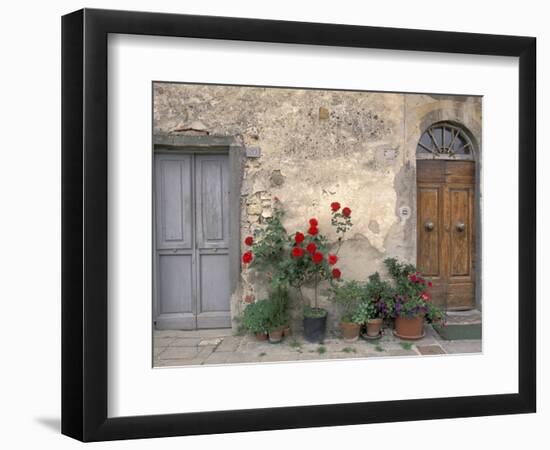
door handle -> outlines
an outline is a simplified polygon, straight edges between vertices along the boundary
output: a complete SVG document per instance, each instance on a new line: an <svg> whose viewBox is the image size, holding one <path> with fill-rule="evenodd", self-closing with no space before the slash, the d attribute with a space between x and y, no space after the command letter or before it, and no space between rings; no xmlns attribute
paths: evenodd
<svg viewBox="0 0 550 450"><path fill-rule="evenodd" d="M456 225L456 230L459 232L463 232L465 230L465 226L464 222L458 222Z"/></svg>
<svg viewBox="0 0 550 450"><path fill-rule="evenodd" d="M435 226L433 222L431 221L426 221L424 225L424 226L427 231L431 231L433 230Z"/></svg>

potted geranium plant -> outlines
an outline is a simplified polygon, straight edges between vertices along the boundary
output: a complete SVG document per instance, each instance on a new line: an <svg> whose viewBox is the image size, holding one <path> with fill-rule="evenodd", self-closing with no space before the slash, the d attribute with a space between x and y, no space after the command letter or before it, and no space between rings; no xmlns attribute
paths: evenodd
<svg viewBox="0 0 550 450"><path fill-rule="evenodd" d="M376 337L380 335L382 330L384 320L389 318L393 310L394 298L394 291L390 283L386 280L382 280L379 273L376 272L370 276L365 286L365 298L369 305L363 309L366 314L365 321L366 333L368 337Z"/></svg>
<svg viewBox="0 0 550 450"><path fill-rule="evenodd" d="M318 220L314 218L309 219L309 227L306 233L298 231L291 237L292 248L290 253L291 257L283 264L285 273L291 285L298 288L301 294L303 285L312 282L314 289L313 304L304 304L303 318L304 336L309 342L322 342L325 336L328 311L318 306L318 285L321 280L327 280L332 283L340 281L342 275L341 270L335 266L338 261L338 253L343 241L343 236L352 227L351 216L351 210L348 206L342 209L338 202L332 202L331 207L332 216L331 223L336 229L338 241L333 254L328 250L331 246L326 236L320 233Z"/></svg>
<svg viewBox="0 0 550 450"><path fill-rule="evenodd" d="M402 339L411 340L421 339L424 335L424 321L432 322L441 320L442 316L441 310L434 305L431 301L429 290L432 286L432 282L417 271L414 265L400 262L393 258L387 258L384 262L395 283L395 296L393 308L393 314L395 318L394 331L394 335Z"/></svg>
<svg viewBox="0 0 550 450"><path fill-rule="evenodd" d="M358 281L346 281L338 285L331 286L331 300L335 302L341 309L341 314L340 325L343 337L346 342L353 342L357 340L359 336L362 321L361 317L357 314L359 306L362 302L364 290Z"/></svg>
<svg viewBox="0 0 550 450"><path fill-rule="evenodd" d="M244 243L252 248L243 254L243 261L245 265L250 264L260 270L268 271L271 277L271 288L291 286L298 289L303 300L302 286L313 282L314 292L313 302L304 302L304 337L311 342L321 342L324 338L326 326L327 311L318 305L318 285L321 280L338 281L341 277L341 271L335 266L338 260L338 252L342 243L344 234L352 226L351 219L351 210L348 206L342 209L339 203L334 201L331 205L332 217L331 224L335 227L338 238L337 246L334 253L328 252L332 246L327 237L320 233L318 220L314 218L309 219L309 225L306 233L299 231L288 235L281 221L283 212L278 201L277 207L273 218L264 230L258 230L254 237L248 237Z"/></svg>

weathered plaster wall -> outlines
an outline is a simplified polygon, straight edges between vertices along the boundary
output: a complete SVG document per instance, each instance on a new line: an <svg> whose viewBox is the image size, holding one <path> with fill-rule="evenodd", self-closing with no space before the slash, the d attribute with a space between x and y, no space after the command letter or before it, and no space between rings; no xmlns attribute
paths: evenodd
<svg viewBox="0 0 550 450"><path fill-rule="evenodd" d="M438 120L462 121L476 133L480 128L481 101L477 98L379 93L195 85L158 83L154 87L154 131L158 134L204 134L236 137L245 147L260 147L260 158L244 158L241 197L241 237L245 236L264 223L272 215L273 197L279 198L286 210L285 225L288 231L306 231L309 217L319 218L321 232L335 240L330 224L330 203L335 200L351 208L354 225L341 248L339 265L345 279L364 279L376 270L383 270L382 261L386 256L394 256L414 262L416 256L415 235L415 155L416 143L425 127ZM238 313L243 304L265 295L264 285L253 271L243 271L239 292L233 302L234 313Z"/></svg>

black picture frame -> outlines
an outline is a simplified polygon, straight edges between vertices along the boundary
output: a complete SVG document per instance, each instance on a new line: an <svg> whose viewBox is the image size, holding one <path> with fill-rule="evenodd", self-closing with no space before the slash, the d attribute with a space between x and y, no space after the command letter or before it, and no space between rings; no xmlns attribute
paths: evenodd
<svg viewBox="0 0 550 450"><path fill-rule="evenodd" d="M83 441L92 441L311 427L524 413L536 412L536 38L526 37L387 28L235 18L84 9L62 17L62 433ZM109 33L283 43L507 56L519 57L519 293L519 380L518 393L444 398L323 405L107 418L107 188L107 37Z"/></svg>

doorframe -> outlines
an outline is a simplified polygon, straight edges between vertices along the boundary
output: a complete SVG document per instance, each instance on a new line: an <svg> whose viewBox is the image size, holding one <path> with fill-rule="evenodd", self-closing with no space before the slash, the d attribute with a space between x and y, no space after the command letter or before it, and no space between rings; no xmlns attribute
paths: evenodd
<svg viewBox="0 0 550 450"><path fill-rule="evenodd" d="M230 296L229 301L231 320L235 314L232 298L239 288L239 281L241 268L240 261L240 221L241 211L240 200L243 171L246 149L234 136L197 136L154 134L152 142L152 190L154 194L155 184L155 155L160 153L175 154L228 154L229 192L229 209L228 213L229 231L228 251L229 255ZM158 278L158 267L156 255L156 221L155 198L153 194L151 199L152 225L151 247L152 251L152 314L151 323L155 330L155 320L159 311Z"/></svg>
<svg viewBox="0 0 550 450"><path fill-rule="evenodd" d="M474 152L475 175L474 196L475 232L475 257L474 261L475 267L475 308L482 311L482 241L483 237L482 202L482 164L481 127L479 123L462 114L458 117L449 115L447 111L443 109L437 109L426 114L421 120L418 128L418 132L409 140L416 171L416 164L418 159L416 151L418 142L425 131L432 126L441 123L447 123L461 128L471 141ZM417 177L415 172L415 184L413 192L415 206L416 218L418 214L417 189ZM415 221L415 252L414 257L416 262L418 251L417 232L416 225L417 221Z"/></svg>

